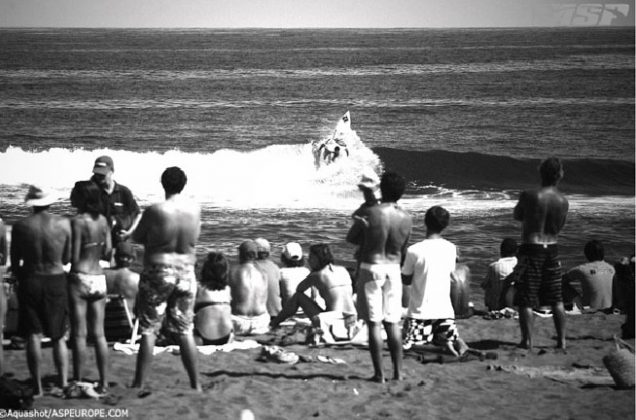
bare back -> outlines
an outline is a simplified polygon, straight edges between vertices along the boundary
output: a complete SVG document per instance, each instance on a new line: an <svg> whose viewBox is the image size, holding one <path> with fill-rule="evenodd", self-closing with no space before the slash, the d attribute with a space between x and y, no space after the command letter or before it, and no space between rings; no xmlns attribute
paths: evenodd
<svg viewBox="0 0 636 420"><path fill-rule="evenodd" d="M106 218L102 215L98 214L94 216L88 213L82 213L74 217L71 221L71 225L73 237L72 254L72 264L71 271L90 274L100 274L103 272L99 263L102 258L108 258L112 247L110 230Z"/></svg>
<svg viewBox="0 0 636 420"><path fill-rule="evenodd" d="M518 202L514 210L514 218L522 223L522 239L524 243L533 244L550 244L557 243L558 236L565 223L568 210L569 204L565 196L561 193L553 185L535 190L522 192Z"/></svg>
<svg viewBox="0 0 636 420"><path fill-rule="evenodd" d="M44 209L18 222L13 226L11 246L11 264L14 269L20 266L22 260L22 270L27 273L50 274L60 274L64 272L63 266L71 260L71 229L69 220L60 216L54 215Z"/></svg>
<svg viewBox="0 0 636 420"><path fill-rule="evenodd" d="M156 204L145 210L139 223L133 234L133 240L144 245L144 265L185 263L193 264L195 260L195 245L200 232L200 210L198 206L177 196L173 196L165 202Z"/></svg>
<svg viewBox="0 0 636 420"><path fill-rule="evenodd" d="M236 315L248 316L252 317L264 314L267 310L268 284L267 280L253 262L246 262L233 269L230 276L231 300L232 313Z"/></svg>
<svg viewBox="0 0 636 420"><path fill-rule="evenodd" d="M133 308L138 291L138 287L140 275L126 267L122 268L103 270L106 277L107 288L108 294L115 294L123 296L126 301L129 308Z"/></svg>
<svg viewBox="0 0 636 420"><path fill-rule="evenodd" d="M360 254L360 261L364 263L376 264L389 263L401 263L401 258L409 238L412 226L411 216L394 203L383 203L366 208L361 215L366 221L366 227L361 221L356 221L348 236L348 240L352 240L356 230L362 230L362 236Z"/></svg>
<svg viewBox="0 0 636 420"><path fill-rule="evenodd" d="M348 272L344 267L328 264L320 270L312 272L308 279L311 279L311 284L317 288L321 296L325 301L326 311L340 311L346 313L355 314L356 311L352 295L352 286L351 279Z"/></svg>

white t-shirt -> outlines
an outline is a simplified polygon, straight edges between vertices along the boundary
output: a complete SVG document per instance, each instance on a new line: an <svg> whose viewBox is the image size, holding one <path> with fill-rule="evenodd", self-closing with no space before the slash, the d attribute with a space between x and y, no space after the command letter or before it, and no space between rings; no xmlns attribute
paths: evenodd
<svg viewBox="0 0 636 420"><path fill-rule="evenodd" d="M450 296L451 282L451 273L455 270L456 258L456 246L442 237L432 239L426 239L409 247L407 251L401 274L408 275L413 275L407 317L418 319L443 319L455 317Z"/></svg>

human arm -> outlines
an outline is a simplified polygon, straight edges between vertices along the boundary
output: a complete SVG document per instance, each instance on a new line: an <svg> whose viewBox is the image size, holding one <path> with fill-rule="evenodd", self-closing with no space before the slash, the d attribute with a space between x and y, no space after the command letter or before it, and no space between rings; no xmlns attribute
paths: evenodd
<svg viewBox="0 0 636 420"><path fill-rule="evenodd" d="M82 245L81 241L82 237L81 233L81 222L77 218L73 218L70 223L71 225L71 251L70 255L71 265L74 266L79 263L80 259L81 249Z"/></svg>
<svg viewBox="0 0 636 420"><path fill-rule="evenodd" d="M401 273L402 283L405 285L411 285L412 283L414 271L414 267L416 259L414 254L407 249L404 255L404 260L402 264Z"/></svg>
<svg viewBox="0 0 636 420"><path fill-rule="evenodd" d="M304 293L305 291L313 286L315 286L315 282L317 281L318 274L314 273L316 272L311 272L308 276L299 283L296 289L296 293Z"/></svg>
<svg viewBox="0 0 636 420"><path fill-rule="evenodd" d="M11 232L11 236L10 257L11 267L10 267L13 277L16 278L19 272L21 265L22 258L21 239L21 229L19 224L15 224Z"/></svg>
<svg viewBox="0 0 636 420"><path fill-rule="evenodd" d="M0 218L0 265L6 265L7 261L7 249L6 232L6 228L2 220Z"/></svg>
<svg viewBox="0 0 636 420"><path fill-rule="evenodd" d="M364 216L364 213L360 212L359 214L355 214L352 216L353 220L353 224L349 230L346 237L346 241L353 244L357 245L361 245L363 240L364 234L364 230L368 225L368 223Z"/></svg>
<svg viewBox="0 0 636 420"><path fill-rule="evenodd" d="M523 221L524 217L524 202L526 199L526 193L525 191L520 194L518 202L515 207L513 211L513 216L515 220L519 221Z"/></svg>
<svg viewBox="0 0 636 420"><path fill-rule="evenodd" d="M112 236L110 233L107 220L103 217L99 218L102 220L104 236L104 242L105 244L103 250L102 259L107 261L111 261L112 251Z"/></svg>

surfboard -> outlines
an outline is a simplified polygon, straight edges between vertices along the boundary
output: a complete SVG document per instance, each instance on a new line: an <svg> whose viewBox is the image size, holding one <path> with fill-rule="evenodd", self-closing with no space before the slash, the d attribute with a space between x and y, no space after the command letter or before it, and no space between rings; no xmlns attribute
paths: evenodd
<svg viewBox="0 0 636 420"><path fill-rule="evenodd" d="M349 156L350 151L346 141L346 137L351 130L351 120L350 113L348 110L338 121L332 135L314 144L313 149L316 166L328 165L341 158Z"/></svg>

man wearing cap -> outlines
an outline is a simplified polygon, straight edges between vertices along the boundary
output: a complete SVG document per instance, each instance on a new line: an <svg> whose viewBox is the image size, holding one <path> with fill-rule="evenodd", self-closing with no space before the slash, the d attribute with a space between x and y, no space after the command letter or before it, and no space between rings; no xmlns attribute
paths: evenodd
<svg viewBox="0 0 636 420"><path fill-rule="evenodd" d="M73 206L77 208L82 208L82 203L85 199L82 193L82 184L92 183L101 189L101 195L100 214L104 215L108 221L111 228L113 247L122 240L127 240L138 223L141 216L139 207L130 190L126 187L114 181L113 177L114 169L114 164L111 156L100 156L95 161L93 171L93 175L89 181L80 181L76 183L71 193L70 201Z"/></svg>
<svg viewBox="0 0 636 420"><path fill-rule="evenodd" d="M231 268L230 281L232 318L235 334L241 335L263 334L269 331L270 316L267 310L268 286L267 280L255 264L258 251L256 243L250 239L239 245L239 266Z"/></svg>
<svg viewBox="0 0 636 420"><path fill-rule="evenodd" d="M12 230L11 243L11 273L18 283L19 319L18 333L27 338L27 362L33 383L34 395L43 396L40 365L42 357L41 350L41 340L43 335L50 337L53 345L53 356L59 378L59 387L67 387L68 353L64 336L68 329L67 279L63 266L71 261L71 225L69 219L49 213L49 206L57 200L48 192L31 185L25 199L26 205L33 208L33 214L15 223Z"/></svg>
<svg viewBox="0 0 636 420"><path fill-rule="evenodd" d="M256 265L267 280L268 286L267 311L271 317L276 316L282 309L280 293L280 269L270 258L270 251L271 249L269 241L263 238L257 238L255 242L257 246L257 258L255 262Z"/></svg>

